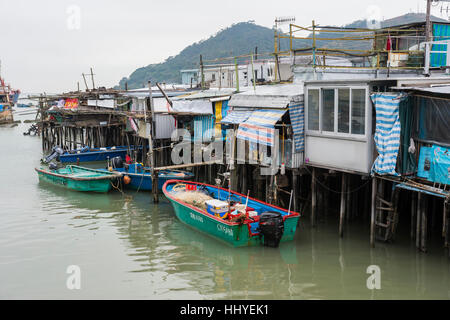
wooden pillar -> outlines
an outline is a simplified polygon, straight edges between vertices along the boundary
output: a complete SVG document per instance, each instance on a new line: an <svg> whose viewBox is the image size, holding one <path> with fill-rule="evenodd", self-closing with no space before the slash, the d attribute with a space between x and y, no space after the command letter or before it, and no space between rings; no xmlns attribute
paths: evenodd
<svg viewBox="0 0 450 320"><path fill-rule="evenodd" d="M422 199L422 195L419 191L417 198L417 203L416 218L416 248L419 249L420 249L421 245L420 246L421 240L421 223Z"/></svg>
<svg viewBox="0 0 450 320"><path fill-rule="evenodd" d="M421 209L422 213L421 232L421 251L423 252L427 252L427 205L427 197L428 196L424 195L422 210Z"/></svg>
<svg viewBox="0 0 450 320"><path fill-rule="evenodd" d="M352 203L352 194L350 193L352 186L352 177L353 176L349 175L344 179L348 180L346 182L346 187L344 192L346 197L345 206L346 204L345 212L346 210L346 220L348 221L350 220L350 216Z"/></svg>
<svg viewBox="0 0 450 320"><path fill-rule="evenodd" d="M311 217L311 226L314 227L316 226L316 208L317 204L316 186L316 170L314 167L312 170L311 193L312 193Z"/></svg>
<svg viewBox="0 0 450 320"><path fill-rule="evenodd" d="M390 232L390 237L394 241L395 237L399 216L398 218L399 212L399 206L400 190L401 189L397 188L393 191L392 197L393 213L393 218L392 216L393 221L391 221L390 231L388 229L387 232Z"/></svg>
<svg viewBox="0 0 450 320"><path fill-rule="evenodd" d="M247 168L247 164L243 164L242 171L242 188L241 193L243 194L247 194L248 188L247 178L248 176Z"/></svg>
<svg viewBox="0 0 450 320"><path fill-rule="evenodd" d="M415 238L415 230L416 214L417 210L416 205L416 195L413 191L411 194L411 217L410 236L413 241Z"/></svg>
<svg viewBox="0 0 450 320"><path fill-rule="evenodd" d="M346 197L347 187L347 175L344 173L342 173L341 190L340 209L339 231L339 236L343 238L343 227L345 215L346 203L347 195Z"/></svg>
<svg viewBox="0 0 450 320"><path fill-rule="evenodd" d="M444 217L445 221L444 219L445 236L444 234L445 242L445 247L447 247L449 252L448 252L450 257L450 242L449 244L450 238L450 223L449 210L449 206L447 202L444 202Z"/></svg>
<svg viewBox="0 0 450 320"><path fill-rule="evenodd" d="M293 192L292 196L293 206L293 210L294 212L298 212L299 208L298 203L299 203L298 196L298 171L299 170L295 169L293 170L292 171L292 184Z"/></svg>
<svg viewBox="0 0 450 320"><path fill-rule="evenodd" d="M372 184L371 205L371 214L370 235L370 244L372 248L375 247L375 225L376 205L377 185L377 180L375 176L372 179Z"/></svg>

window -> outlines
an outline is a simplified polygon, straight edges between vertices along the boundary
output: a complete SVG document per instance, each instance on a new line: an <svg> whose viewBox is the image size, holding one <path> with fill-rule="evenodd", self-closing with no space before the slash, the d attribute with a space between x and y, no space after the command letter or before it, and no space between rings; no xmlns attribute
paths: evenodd
<svg viewBox="0 0 450 320"><path fill-rule="evenodd" d="M334 130L334 118L335 96L335 90L333 89L323 89L322 92L322 106L323 104L322 113L322 130L325 131L329 131L333 132Z"/></svg>
<svg viewBox="0 0 450 320"><path fill-rule="evenodd" d="M338 124L338 132L343 133L349 133L349 129L350 109L350 89L338 89L338 120L337 118Z"/></svg>
<svg viewBox="0 0 450 320"><path fill-rule="evenodd" d="M366 89L352 89L352 102L351 125L351 134L365 134L365 115L366 93Z"/></svg>
<svg viewBox="0 0 450 320"><path fill-rule="evenodd" d="M319 130L319 89L312 89L308 90L308 129L311 130Z"/></svg>
<svg viewBox="0 0 450 320"><path fill-rule="evenodd" d="M312 88L307 90L307 116L308 130L314 130L328 133L352 135L365 135L367 88L356 88L342 87L340 88Z"/></svg>

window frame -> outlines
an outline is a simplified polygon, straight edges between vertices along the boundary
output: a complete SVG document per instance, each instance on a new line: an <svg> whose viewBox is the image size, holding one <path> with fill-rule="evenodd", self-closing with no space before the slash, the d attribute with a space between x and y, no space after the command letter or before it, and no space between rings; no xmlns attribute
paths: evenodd
<svg viewBox="0 0 450 320"><path fill-rule="evenodd" d="M305 98L305 131L306 135L317 136L321 136L333 138L356 140L362 140L366 141L370 132L368 132L369 124L369 115L371 105L369 95L369 85L340 85L336 86L316 85L306 86L304 98ZM365 89L365 101L364 130L364 134L352 134L353 98L353 89ZM338 117L339 89L349 89L349 133L338 132ZM323 89L327 90L334 89L334 131L324 131L322 127L323 119ZM309 129L309 103L308 99L309 95L309 90L319 90L319 129L317 130Z"/></svg>

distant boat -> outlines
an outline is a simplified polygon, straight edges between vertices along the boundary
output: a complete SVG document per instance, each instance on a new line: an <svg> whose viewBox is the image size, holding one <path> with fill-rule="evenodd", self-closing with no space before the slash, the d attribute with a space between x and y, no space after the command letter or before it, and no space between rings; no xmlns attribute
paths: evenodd
<svg viewBox="0 0 450 320"><path fill-rule="evenodd" d="M112 180L116 180L122 176L118 173L110 172L105 172L98 170L71 165L69 165L64 168L54 170L48 169L42 169L35 168L40 180L64 187L75 191L96 192L108 192L112 186Z"/></svg>
<svg viewBox="0 0 450 320"><path fill-rule="evenodd" d="M4 79L0 77L0 124L10 123L15 122L11 111L12 107L18 100L20 94L20 90L13 90L10 86L5 84Z"/></svg>
<svg viewBox="0 0 450 320"><path fill-rule="evenodd" d="M116 146L118 147L95 148L91 148L87 147L80 149L70 151L66 152L59 156L60 161L63 163L94 162L97 161L106 161L115 157L120 157L124 159L128 151L128 147L124 146ZM133 150L132 146L130 150Z"/></svg>
<svg viewBox="0 0 450 320"><path fill-rule="evenodd" d="M16 107L19 108L29 108L33 105L30 104L16 103Z"/></svg>
<svg viewBox="0 0 450 320"><path fill-rule="evenodd" d="M122 180L126 179L125 176L129 177L129 180L127 184L123 183L125 188L130 188L135 190L148 191L152 191L152 179L150 169L149 167L143 167L143 165L139 163L135 163L133 164L126 164L120 168L114 168L114 171L120 172L123 176ZM193 178L194 174L190 172L178 170L162 170L158 172L158 189L161 190L163 186L166 181L174 179L183 180L189 180ZM106 171L108 169L102 169Z"/></svg>
<svg viewBox="0 0 450 320"><path fill-rule="evenodd" d="M201 183L178 180L168 180L163 187L163 193L173 205L175 213L179 220L188 225L234 247L258 245L277 247L280 242L293 240L300 215L301 214L280 208L229 190Z"/></svg>

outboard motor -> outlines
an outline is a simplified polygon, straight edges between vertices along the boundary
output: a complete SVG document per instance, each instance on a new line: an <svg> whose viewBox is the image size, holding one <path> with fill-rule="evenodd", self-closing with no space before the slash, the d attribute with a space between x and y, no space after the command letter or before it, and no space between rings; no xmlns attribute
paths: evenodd
<svg viewBox="0 0 450 320"><path fill-rule="evenodd" d="M264 240L264 246L274 247L274 248L278 247L284 231L284 224L282 214L278 212L263 212L260 216L259 228Z"/></svg>
<svg viewBox="0 0 450 320"><path fill-rule="evenodd" d="M49 165L49 169L52 170L56 170L58 169L58 165L56 163L52 162L50 162Z"/></svg>
<svg viewBox="0 0 450 320"><path fill-rule="evenodd" d="M58 160L59 162L59 156L63 154L64 154L64 150L58 146L54 146L56 147L53 147L52 152L51 154L44 158L43 162L45 163L49 163L50 162L54 159Z"/></svg>
<svg viewBox="0 0 450 320"><path fill-rule="evenodd" d="M115 157L111 160L111 165L113 169L122 168L124 167L123 161L121 157L119 156Z"/></svg>

